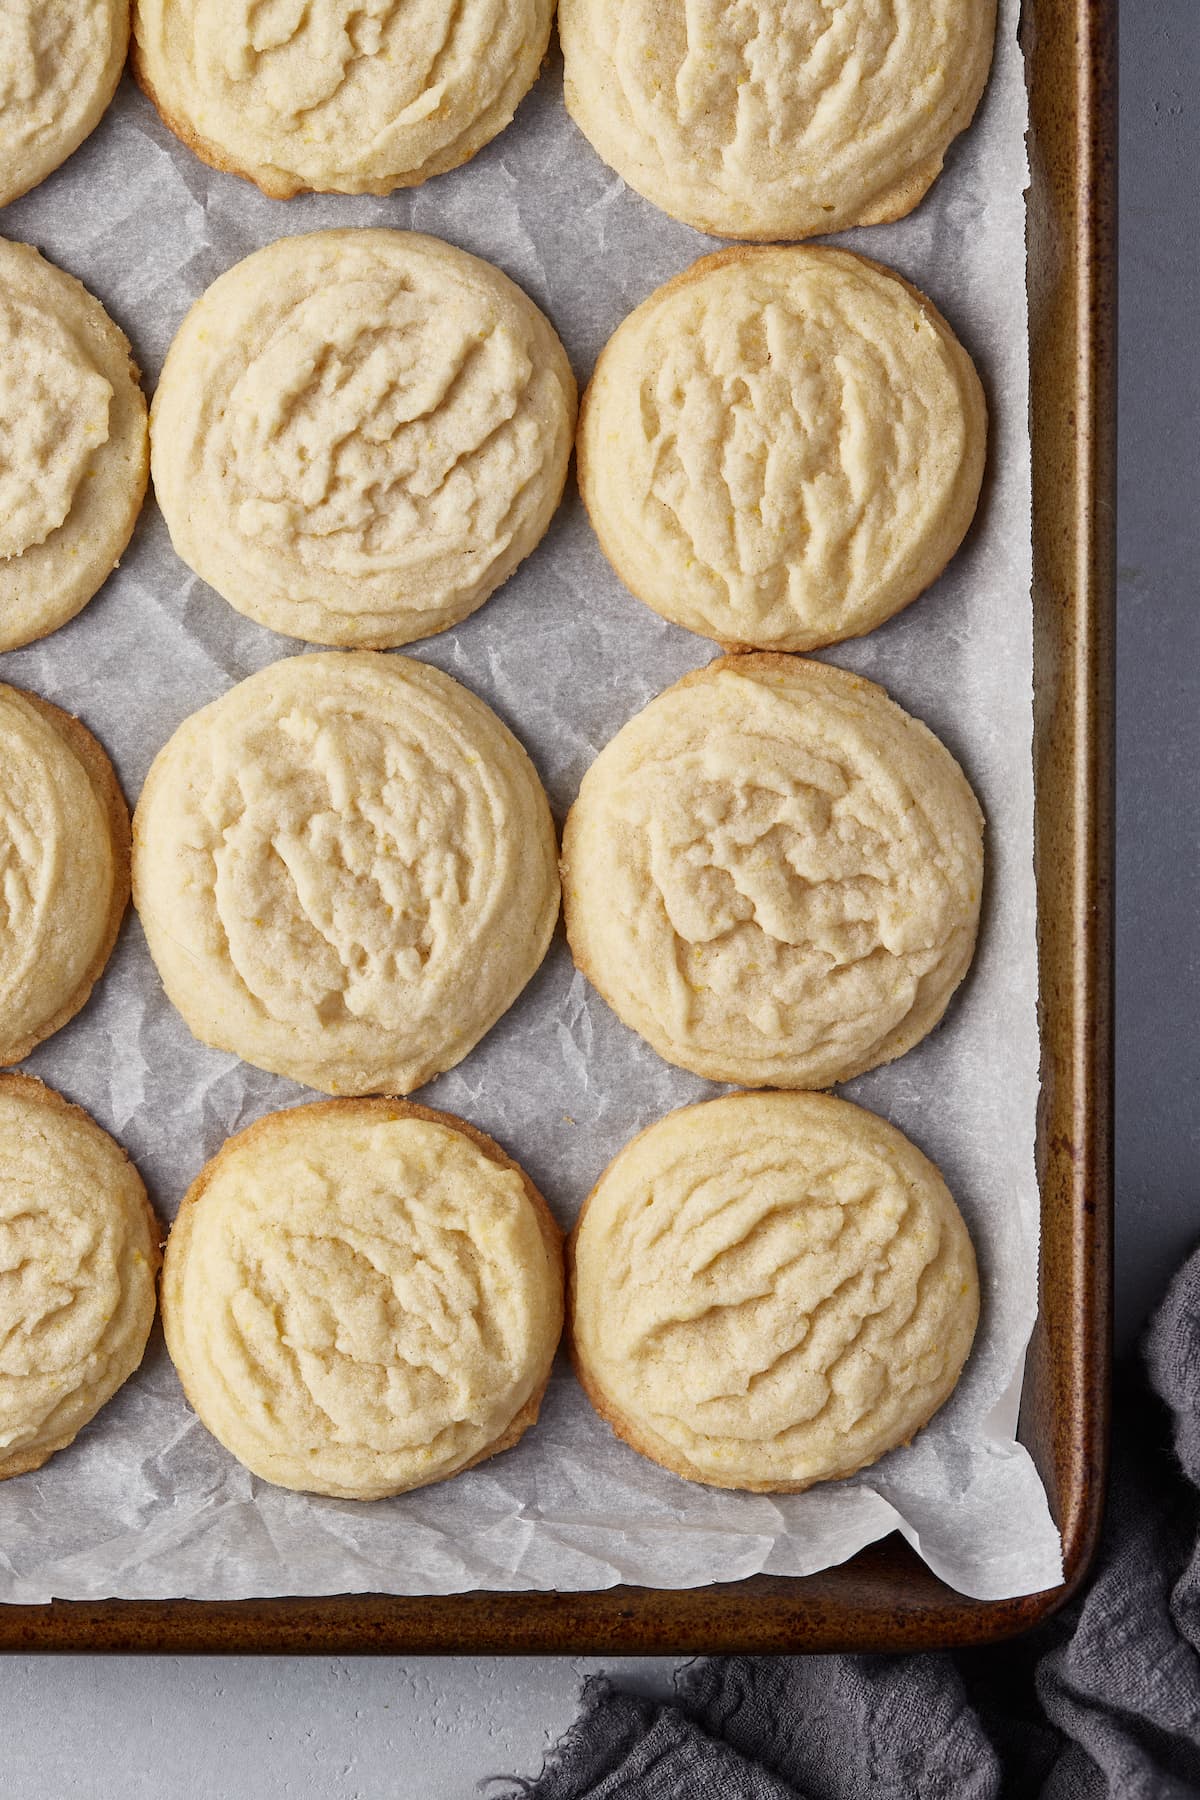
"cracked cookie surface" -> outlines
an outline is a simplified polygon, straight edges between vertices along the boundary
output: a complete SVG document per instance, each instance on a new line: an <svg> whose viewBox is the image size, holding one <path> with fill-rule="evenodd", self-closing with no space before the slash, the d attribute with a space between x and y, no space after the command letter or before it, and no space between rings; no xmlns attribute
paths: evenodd
<svg viewBox="0 0 1200 1800"><path fill-rule="evenodd" d="M558 13L567 109L603 159L635 190L673 216L716 236L753 239L793 239L901 218L918 203L940 171L950 141L969 124L987 79L995 34L996 0L837 0L580 0L560 0Z"/></svg>
<svg viewBox="0 0 1200 1800"><path fill-rule="evenodd" d="M150 416L155 489L178 554L240 612L282 633L320 643L383 649L439 632L477 609L542 538L562 494L574 429L577 392L564 350L546 318L499 270L437 239L399 231L353 228L284 239L253 254L218 279L189 311L168 355Z"/></svg>
<svg viewBox="0 0 1200 1800"><path fill-rule="evenodd" d="M871 682L826 664L797 657L757 654L719 659L667 689L621 729L588 770L564 828L562 868L567 935L577 964L616 1012L667 1060L710 1079L750 1086L825 1088L903 1054L936 1024L970 964L978 924L982 879L982 815L965 775L940 741Z"/></svg>
<svg viewBox="0 0 1200 1800"><path fill-rule="evenodd" d="M972 361L932 303L892 272L847 251L795 247L725 251L701 260L652 295L619 326L598 360L581 409L578 456L580 490L607 557L633 593L668 619L729 644L797 652L865 633L908 604L939 575L971 525L983 472L987 432L986 404Z"/></svg>
<svg viewBox="0 0 1200 1800"><path fill-rule="evenodd" d="M115 566L131 537L149 476L146 406L128 341L100 304L77 280L41 257L31 246L0 238L0 651L16 648L56 629L83 609Z"/></svg>
<svg viewBox="0 0 1200 1800"><path fill-rule="evenodd" d="M545 794L525 751L489 707L450 677L410 658L328 653L291 658L260 671L184 722L154 761L134 817L134 900L167 994L198 1039L331 1094L404 1093L460 1061L516 998L541 962L552 936L559 906L555 831Z"/></svg>
<svg viewBox="0 0 1200 1800"><path fill-rule="evenodd" d="M0 1065L18 1062L82 1008L112 951L129 897L130 832L128 812L112 766L100 745L79 721L35 695L0 684Z"/></svg>
<svg viewBox="0 0 1200 1800"><path fill-rule="evenodd" d="M95 127L114 95L124 63L129 35L129 0L57 0L50 6L43 0L6 0L0 11L0 207L28 191L64 162Z"/></svg>
<svg viewBox="0 0 1200 1800"><path fill-rule="evenodd" d="M507 125L536 76L548 46L553 0L268 0L135 0L134 65L139 80L176 134L210 165L244 175L272 197L285 199L305 190L384 194L462 165Z"/></svg>
<svg viewBox="0 0 1200 1800"><path fill-rule="evenodd" d="M851 1474L912 1437L950 1396L969 1352L980 1308L975 1259L967 1229L937 1170L900 1132L866 1110L827 1096L769 1093L731 1096L677 1111L640 1133L607 1168L585 1205L570 1244L572 1354L592 1404L634 1448L688 1479L725 1487L787 1492Z"/></svg>
<svg viewBox="0 0 1200 1800"><path fill-rule="evenodd" d="M191 1402L208 1429L254 1473L285 1487L355 1499L375 1499L444 1479L512 1444L535 1421L563 1324L562 1239L538 1190L497 1145L459 1119L389 1099L321 1103L271 1115L227 1142L186 1196L166 1249L162 1303L167 1345Z"/></svg>
<svg viewBox="0 0 1200 1800"><path fill-rule="evenodd" d="M0 1074L0 1479L33 1471L72 1440L139 1365L154 1318L159 1231L140 1178L122 1149L86 1113L31 1077Z"/></svg>

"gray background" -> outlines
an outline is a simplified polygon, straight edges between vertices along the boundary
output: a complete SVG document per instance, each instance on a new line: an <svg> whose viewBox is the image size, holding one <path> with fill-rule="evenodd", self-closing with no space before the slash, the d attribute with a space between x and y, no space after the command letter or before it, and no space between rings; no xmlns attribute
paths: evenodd
<svg viewBox="0 0 1200 1800"><path fill-rule="evenodd" d="M1200 129L1194 78L1200 63L1200 7L1195 0L1157 0L1139 9L1121 52L1122 269L1118 766L1117 1330L1119 1347L1127 1350L1178 1259L1200 1235L1200 1110L1197 1106L1196 1022L1200 1017L1200 910L1195 899L1200 855L1200 477L1200 346L1195 329ZM570 1720L581 1676L598 1665L573 1660L109 1659L11 1657L0 1662L1 1784L9 1800L111 1800L263 1800L311 1795L336 1800L464 1800L488 1773L536 1771L544 1748ZM607 1664L628 1682L665 1690L673 1664L629 1661Z"/></svg>
<svg viewBox="0 0 1200 1800"><path fill-rule="evenodd" d="M1197 328L1200 132L1195 80L1200 64L1200 7L1195 0L1156 0L1129 9L1121 49L1120 355L1118 568L1117 1041L1116 1277L1118 1345L1128 1347L1182 1255L1200 1236L1200 1038L1200 908L1196 897L1200 855L1200 344Z"/></svg>

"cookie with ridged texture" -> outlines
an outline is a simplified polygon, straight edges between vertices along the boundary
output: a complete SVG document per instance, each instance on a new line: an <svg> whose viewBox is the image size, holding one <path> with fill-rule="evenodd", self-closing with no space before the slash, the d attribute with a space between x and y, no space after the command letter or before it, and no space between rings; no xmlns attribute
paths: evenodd
<svg viewBox="0 0 1200 1800"><path fill-rule="evenodd" d="M702 259L651 296L621 324L600 355L581 408L578 441L579 488L607 557L631 591L665 617L726 644L797 652L867 632L913 600L940 574L971 524L983 474L987 433L986 402L973 363L933 304L893 272L849 252L824 248L735 249Z"/></svg>
<svg viewBox="0 0 1200 1800"><path fill-rule="evenodd" d="M29 1076L0 1074L0 1479L31 1472L69 1444L140 1364L155 1314L155 1280L159 1264L159 1229L139 1175L119 1145L82 1110Z"/></svg>
<svg viewBox="0 0 1200 1800"><path fill-rule="evenodd" d="M247 679L183 723L153 763L134 817L134 900L166 992L198 1039L328 1093L406 1093L461 1060L509 1007L543 960L560 906L555 831L545 793L522 746L483 701L442 672L408 658L329 652L284 660Z"/></svg>
<svg viewBox="0 0 1200 1800"><path fill-rule="evenodd" d="M33 247L0 238L0 651L16 648L57 629L81 610L115 567L130 538L145 492L149 470L146 405L127 339L100 304L77 280L41 257Z"/></svg>
<svg viewBox="0 0 1200 1800"><path fill-rule="evenodd" d="M373 1500L444 1479L514 1444L536 1419L563 1324L562 1238L544 1201L527 1176L495 1143L457 1118L389 1099L328 1101L270 1115L228 1141L191 1187L171 1233L164 1266L162 1309L168 1347L190 1402L213 1435L254 1473L280 1486L353 1499Z"/></svg>
<svg viewBox="0 0 1200 1800"><path fill-rule="evenodd" d="M978 1278L970 1236L939 1172L899 1131L869 1112L828 1096L774 1093L731 1096L677 1111L642 1132L610 1164L587 1201L570 1244L572 1354L591 1403L629 1445L683 1477L711 1485L760 1491L795 1491L852 1474L910 1439L949 1398L970 1351L979 1312Z"/></svg>
<svg viewBox="0 0 1200 1800"><path fill-rule="evenodd" d="M267 18L257 6L212 0L135 0L133 63L138 80L174 133L210 166L249 178L271 197L285 199L305 190L384 195L462 165L507 125L538 73L548 46L553 0L315 0L271 8Z"/></svg>
<svg viewBox="0 0 1200 1800"><path fill-rule="evenodd" d="M995 33L997 0L839 0L835 6L770 0L559 0L566 107L598 153L632 188L671 215L716 236L764 240L795 239L898 219L913 210L940 172L949 144L970 122L988 78Z"/></svg>
<svg viewBox="0 0 1200 1800"><path fill-rule="evenodd" d="M821 1089L904 1054L936 1024L969 966L977 933L983 869L981 812L966 777L944 745L873 683L829 665L799 657L753 654L718 660L670 687L623 727L588 770L564 828L562 869L567 933L577 965L622 1019L671 1062L708 1078L751 1086Z"/></svg>
<svg viewBox="0 0 1200 1800"><path fill-rule="evenodd" d="M16 1063L82 1009L106 964L117 937L130 893L130 826L128 810L109 759L96 739L78 720L35 695L0 684L0 1064Z"/></svg>
<svg viewBox="0 0 1200 1800"><path fill-rule="evenodd" d="M562 493L574 432L577 390L564 350L548 320L500 270L435 238L394 230L345 229L283 239L255 253L221 276L190 309L169 351L150 415L155 491L179 555L239 611L281 633L323 644L384 648L439 632L477 609L543 537Z"/></svg>
<svg viewBox="0 0 1200 1800"><path fill-rule="evenodd" d="M61 165L94 129L114 95L125 60L130 24L129 0L58 0L51 6L40 0L8 0L0 10L0 207L28 191Z"/></svg>

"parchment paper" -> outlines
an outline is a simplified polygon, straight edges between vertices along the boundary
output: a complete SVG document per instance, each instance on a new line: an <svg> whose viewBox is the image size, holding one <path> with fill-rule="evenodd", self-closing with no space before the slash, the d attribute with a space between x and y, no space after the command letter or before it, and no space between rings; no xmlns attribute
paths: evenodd
<svg viewBox="0 0 1200 1800"><path fill-rule="evenodd" d="M905 1058L844 1090L905 1129L942 1168L975 1237L986 1296L977 1346L956 1396L918 1440L854 1480L793 1497L740 1496L683 1483L618 1443L590 1410L563 1361L537 1424L516 1449L451 1482L387 1502L357 1505L287 1493L252 1478L207 1435L186 1406L157 1329L142 1369L71 1448L34 1474L0 1485L0 1599L257 1595L601 1587L622 1581L672 1587L826 1567L898 1527L941 1577L971 1596L1004 1597L1052 1586L1060 1577L1060 1546L1034 1466L1013 1438L1023 1350L1034 1318L1038 1215L1033 1150L1038 1061L1032 850L1030 545L1024 256L1025 96L1014 0L1003 0L995 71L979 116L929 197L910 220L841 239L894 266L935 298L978 361L992 408L989 470L978 523L946 576L903 616L831 658L872 676L944 738L963 762L988 814L986 915L975 966L941 1029ZM411 226L446 238L501 265L549 313L583 382L611 330L656 286L715 245L626 191L565 116L557 55L509 129L463 169L388 200L311 197L272 203L235 177L210 172L170 135L128 79L102 126L61 172L0 213L0 234L33 242L95 291L130 335L150 389L185 309L232 262L280 235L345 224ZM480 613L411 652L456 675L494 706L530 749L560 820L594 754L661 688L715 653L707 641L665 623L627 594L602 557L572 485L545 542ZM478 1050L419 1096L492 1132L528 1169L566 1225L610 1157L638 1130L670 1108L719 1090L669 1067L613 1016L575 972L560 933L538 977ZM257 668L302 648L243 619L177 561L152 501L120 570L76 621L44 642L0 658L0 675L79 713L108 746L132 802L154 754L184 717ZM26 1065L89 1109L134 1156L164 1220L222 1139L264 1113L314 1096L195 1043L162 994L137 921L131 918L93 1002Z"/></svg>

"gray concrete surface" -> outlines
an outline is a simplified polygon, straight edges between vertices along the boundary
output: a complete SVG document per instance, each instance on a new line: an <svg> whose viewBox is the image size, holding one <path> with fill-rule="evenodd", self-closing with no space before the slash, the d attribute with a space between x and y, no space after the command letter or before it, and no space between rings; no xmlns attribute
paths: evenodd
<svg viewBox="0 0 1200 1800"><path fill-rule="evenodd" d="M1200 494L1200 337L1196 330L1200 128L1193 76L1200 65L1200 7L1192 0L1160 0L1152 7L1127 7L1121 57L1121 275L1118 645L1117 1270L1117 1344L1128 1347L1182 1254L1200 1238L1200 959Z"/></svg>
<svg viewBox="0 0 1200 1800"><path fill-rule="evenodd" d="M489 1775L537 1772L546 1749L570 1724L581 1683L600 1664L576 1659L88 1658L0 1658L0 1792L6 1800L465 1800L472 1800ZM662 1660L616 1659L605 1665L627 1687L665 1694L674 1665Z"/></svg>
<svg viewBox="0 0 1200 1800"><path fill-rule="evenodd" d="M1197 1076L1197 1021L1200 1017L1200 781L1200 487L1200 363L1195 294L1200 128L1191 79L1200 59L1200 9L1193 0L1161 0L1138 12L1122 48L1122 449L1120 465L1118 1123L1118 1335L1128 1345L1178 1257L1200 1234L1200 1094ZM567 1725L586 1663L567 1660L113 1660L11 1658L0 1665L0 1791L10 1800L144 1800L291 1800L466 1800L489 1773L537 1770L545 1746ZM630 1661L616 1666L625 1678L663 1690L672 1665Z"/></svg>

